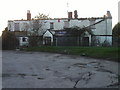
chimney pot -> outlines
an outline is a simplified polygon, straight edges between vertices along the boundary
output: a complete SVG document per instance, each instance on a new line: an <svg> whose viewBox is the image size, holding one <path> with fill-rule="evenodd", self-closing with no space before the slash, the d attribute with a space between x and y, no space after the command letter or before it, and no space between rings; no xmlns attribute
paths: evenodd
<svg viewBox="0 0 120 90"><path fill-rule="evenodd" d="M77 19L78 17L77 10L75 10L74 13L74 18Z"/></svg>
<svg viewBox="0 0 120 90"><path fill-rule="evenodd" d="M112 18L112 16L110 12L111 11L107 11L106 17L107 15L108 18Z"/></svg>

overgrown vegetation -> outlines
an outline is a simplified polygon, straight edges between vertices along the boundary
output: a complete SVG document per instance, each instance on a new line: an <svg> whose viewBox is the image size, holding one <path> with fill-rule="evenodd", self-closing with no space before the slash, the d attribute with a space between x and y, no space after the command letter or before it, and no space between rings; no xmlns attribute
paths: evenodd
<svg viewBox="0 0 120 90"><path fill-rule="evenodd" d="M118 56L120 53L120 48L112 47L60 47L46 46L42 46L40 47L31 47L26 49L26 51L34 51L47 52L58 53L67 54L76 55L80 55L94 58L107 59L116 61L120 60L120 58Z"/></svg>
<svg viewBox="0 0 120 90"><path fill-rule="evenodd" d="M120 46L120 22L118 23L114 26L112 33L113 35L113 46Z"/></svg>
<svg viewBox="0 0 120 90"><path fill-rule="evenodd" d="M68 33L65 33L69 36L79 36L80 37L83 33L84 32L86 31L93 35L92 30L91 32L90 28L84 28L86 27L82 28L81 28L77 26L72 26L74 27L68 28L63 29Z"/></svg>
<svg viewBox="0 0 120 90"><path fill-rule="evenodd" d="M5 50L15 49L19 44L19 41L16 37L14 32L7 31L9 30L6 28L5 29L2 34L2 49Z"/></svg>
<svg viewBox="0 0 120 90"><path fill-rule="evenodd" d="M29 45L32 46L38 46L42 44L41 41L42 43L43 37L42 39L42 34L45 32L42 27L44 26L44 22L39 20L40 19L49 19L50 18L49 15L42 14L38 13L40 14L36 15L33 21L33 25L32 23L33 28L31 28L31 32L29 32Z"/></svg>

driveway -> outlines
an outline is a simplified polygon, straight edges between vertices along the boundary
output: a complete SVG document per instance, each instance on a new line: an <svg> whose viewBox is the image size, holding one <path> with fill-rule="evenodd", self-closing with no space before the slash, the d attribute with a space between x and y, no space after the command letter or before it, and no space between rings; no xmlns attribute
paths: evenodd
<svg viewBox="0 0 120 90"><path fill-rule="evenodd" d="M5 88L95 88L118 87L118 64L119 63L110 61L95 59L78 56L72 55L57 54L53 53L35 52L14 51L3 51L2 66L2 78L3 76L2 83L2 87Z"/></svg>

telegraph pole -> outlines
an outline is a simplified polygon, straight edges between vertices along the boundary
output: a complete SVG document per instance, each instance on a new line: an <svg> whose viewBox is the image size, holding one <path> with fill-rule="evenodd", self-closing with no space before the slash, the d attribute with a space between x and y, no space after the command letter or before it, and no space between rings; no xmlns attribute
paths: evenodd
<svg viewBox="0 0 120 90"><path fill-rule="evenodd" d="M68 14L68 0L67 2L67 16Z"/></svg>

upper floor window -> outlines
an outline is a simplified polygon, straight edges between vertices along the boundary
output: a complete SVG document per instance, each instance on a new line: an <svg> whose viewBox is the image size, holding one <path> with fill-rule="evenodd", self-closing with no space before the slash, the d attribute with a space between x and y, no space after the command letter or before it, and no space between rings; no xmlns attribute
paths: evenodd
<svg viewBox="0 0 120 90"><path fill-rule="evenodd" d="M54 23L52 22L50 22L50 29L54 29Z"/></svg>
<svg viewBox="0 0 120 90"><path fill-rule="evenodd" d="M14 29L16 30L14 31L20 31L19 23L15 23Z"/></svg>
<svg viewBox="0 0 120 90"><path fill-rule="evenodd" d="M69 28L69 22L68 21L64 21L64 28Z"/></svg>

